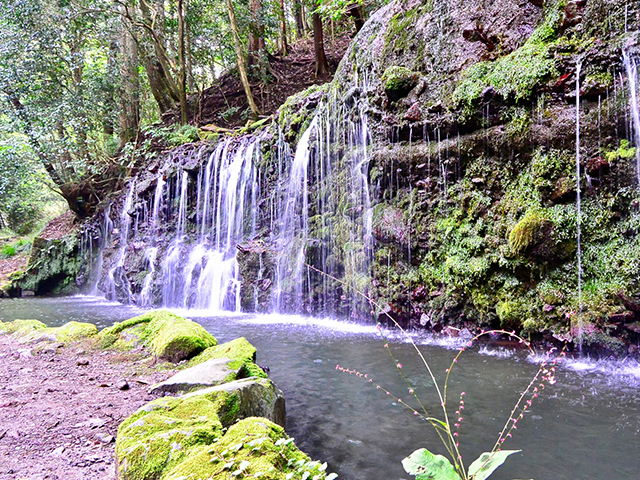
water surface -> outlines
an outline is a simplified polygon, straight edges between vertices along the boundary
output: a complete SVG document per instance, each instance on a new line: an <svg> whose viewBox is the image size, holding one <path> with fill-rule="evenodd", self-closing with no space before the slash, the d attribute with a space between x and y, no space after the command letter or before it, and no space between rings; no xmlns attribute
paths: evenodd
<svg viewBox="0 0 640 480"><path fill-rule="evenodd" d="M310 456L323 461L344 480L395 480L412 478L401 467L400 461L416 448L425 447L444 454L433 429L365 380L335 370L338 365L365 373L399 397L409 398L407 386L399 375L375 327L328 320L276 315L260 316L180 312L198 321L222 342L244 335L258 350L258 364L270 366L270 375L284 392L287 400L287 431ZM586 360L565 362L558 370L557 383L546 388L520 423L515 436L505 444L505 448L523 450L509 459L490 479L534 478L538 480L615 479L638 479L640 467L640 367L635 361L594 362ZM491 449L519 394L538 369L538 362L525 354L490 346L465 351L451 378L449 404L455 406L460 392L465 390L466 408L460 432L462 452L467 465L482 451ZM0 300L0 319L37 318L50 325L61 325L70 320L94 322L101 328L140 313L140 309L106 302L90 297L52 298ZM389 342L389 347L430 412L436 415L439 402L433 391L431 382L411 345L399 337ZM428 337L414 337L440 382L457 350L456 342L437 342Z"/></svg>

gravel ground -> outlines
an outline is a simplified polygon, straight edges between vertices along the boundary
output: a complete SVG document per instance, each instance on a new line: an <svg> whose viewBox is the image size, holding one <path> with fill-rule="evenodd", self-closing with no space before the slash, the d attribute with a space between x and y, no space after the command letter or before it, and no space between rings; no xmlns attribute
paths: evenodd
<svg viewBox="0 0 640 480"><path fill-rule="evenodd" d="M126 353L115 351L97 351L80 343L70 345L52 344L24 345L7 335L0 335L0 480L83 479L115 479L115 463L114 444L118 425L128 416L144 404L157 397L148 393L149 386L167 378L172 372L153 369L152 360L142 349Z"/></svg>

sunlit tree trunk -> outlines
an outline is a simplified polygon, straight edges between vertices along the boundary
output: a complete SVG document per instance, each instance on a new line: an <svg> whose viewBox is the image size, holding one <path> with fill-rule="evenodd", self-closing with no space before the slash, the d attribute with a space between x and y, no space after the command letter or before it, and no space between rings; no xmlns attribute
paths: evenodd
<svg viewBox="0 0 640 480"><path fill-rule="evenodd" d="M246 71L245 62L243 54L241 42L237 26L234 9L231 0L226 0L226 2L229 18L233 36L236 54L237 64L239 73L250 108L255 118L259 117L259 111L252 94Z"/></svg>
<svg viewBox="0 0 640 480"><path fill-rule="evenodd" d="M362 8L358 3L353 3L347 6L346 13L353 19L356 30L356 33L360 31L364 24L364 16Z"/></svg>
<svg viewBox="0 0 640 480"><path fill-rule="evenodd" d="M188 122L188 109L186 93L186 66L185 43L185 33L184 10L184 0L178 0L177 6L178 28L178 45L179 69L178 73L180 110L181 125L186 125Z"/></svg>
<svg viewBox="0 0 640 480"><path fill-rule="evenodd" d="M282 56L288 55L287 29L286 20L286 15L285 11L284 0L280 0L280 13L279 11L280 16L281 30L281 45L280 52Z"/></svg>
<svg viewBox="0 0 640 480"><path fill-rule="evenodd" d="M329 66L326 57L324 46L323 32L322 21L318 13L314 11L313 16L314 38L314 44L316 68L315 73L317 77L326 76L329 72Z"/></svg>
<svg viewBox="0 0 640 480"><path fill-rule="evenodd" d="M119 97L120 101L119 128L119 148L121 148L127 143L135 139L138 131L140 116L140 97L139 58L137 45L129 32L123 26L120 38L120 66L121 88Z"/></svg>

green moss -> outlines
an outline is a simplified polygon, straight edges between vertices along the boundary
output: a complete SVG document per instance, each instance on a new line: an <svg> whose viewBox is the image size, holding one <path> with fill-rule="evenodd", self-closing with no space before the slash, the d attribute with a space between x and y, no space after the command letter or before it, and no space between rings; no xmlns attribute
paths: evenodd
<svg viewBox="0 0 640 480"><path fill-rule="evenodd" d="M507 300L499 303L496 307L496 312L500 320L501 327L506 328L513 328L519 330L523 322L527 319L528 313L525 304L522 300Z"/></svg>
<svg viewBox="0 0 640 480"><path fill-rule="evenodd" d="M122 344L127 344L130 346L131 341L126 341L122 342L121 334L126 330L131 334L134 327L139 327L135 333L138 340L152 317L148 315L143 315L120 322L116 322L115 324L100 331L98 335L98 342L101 348L106 348L111 347L118 342Z"/></svg>
<svg viewBox="0 0 640 480"><path fill-rule="evenodd" d="M381 81L387 95L391 100L396 101L405 96L415 87L419 78L419 74L401 66L391 66L386 69L381 78Z"/></svg>
<svg viewBox="0 0 640 480"><path fill-rule="evenodd" d="M326 467L310 460L308 456L299 450L281 427L263 418L252 417L240 421L229 429L225 435L214 445L197 449L185 461L178 465L161 479L170 480L186 479L195 480L247 478L261 478L267 480L282 480L286 478L313 478L322 479L326 478L324 471Z"/></svg>
<svg viewBox="0 0 640 480"><path fill-rule="evenodd" d="M80 339L97 335L98 331L97 327L94 324L71 321L60 327L55 329L55 333L57 340L66 343L76 341Z"/></svg>
<svg viewBox="0 0 640 480"><path fill-rule="evenodd" d="M215 346L217 342L214 337L198 324L192 321L162 310L147 312L139 316L130 319L103 330L98 336L99 345L104 348L112 346L118 342L125 346L138 340L152 351L159 358L175 362L192 357L209 347Z"/></svg>
<svg viewBox="0 0 640 480"><path fill-rule="evenodd" d="M146 405L124 421L119 427L116 445L116 455L118 459L118 478L125 480L150 480L159 478L166 469L170 469L189 455L190 448L201 445L209 445L222 435L222 428L215 405L204 397L193 397L187 399L164 397Z"/></svg>
<svg viewBox="0 0 640 480"><path fill-rule="evenodd" d="M544 228L551 224L542 211L543 210L529 210L519 222L514 227L509 234L508 243L511 250L514 254L521 254L534 244L537 238Z"/></svg>
<svg viewBox="0 0 640 480"><path fill-rule="evenodd" d="M237 378L258 377L263 378L267 378L266 374L260 367L255 364L256 350L243 336L230 342L208 348L192 359L187 366L191 367L212 359L225 357L234 360L228 365L233 369L241 369ZM234 375L233 378L226 379L226 381L232 381L237 379Z"/></svg>
<svg viewBox="0 0 640 480"><path fill-rule="evenodd" d="M44 329L47 327L44 323L37 320L22 320L18 319L11 322L4 323L0 321L0 333L24 335L35 331Z"/></svg>
<svg viewBox="0 0 640 480"><path fill-rule="evenodd" d="M454 104L461 109L463 117L469 117L473 114L477 102L486 88L492 88L504 98L510 98L517 102L529 98L537 87L547 78L556 73L551 47L556 37L559 22L561 18L560 9L555 5L549 7L544 23L537 28L526 42L519 48L513 52L492 62L480 62L471 66L462 74L462 78L455 90L453 96Z"/></svg>

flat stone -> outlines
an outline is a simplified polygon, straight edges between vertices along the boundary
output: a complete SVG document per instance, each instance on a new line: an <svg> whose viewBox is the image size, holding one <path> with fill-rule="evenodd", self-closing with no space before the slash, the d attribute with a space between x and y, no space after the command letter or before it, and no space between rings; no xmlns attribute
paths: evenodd
<svg viewBox="0 0 640 480"><path fill-rule="evenodd" d="M234 361L223 356L222 358L212 359L182 371L162 382L151 387L150 393L161 393L166 392L171 393L184 392L188 392L217 385L223 382L229 375L238 373L242 367L241 362L235 361L238 365L237 368L231 368L229 364Z"/></svg>
<svg viewBox="0 0 640 480"><path fill-rule="evenodd" d="M203 396L214 401L222 393L234 394L237 398L235 407L231 416L226 415L224 411L219 413L223 426L228 427L240 419L251 417L264 417L284 428L286 421L286 408L284 394L270 379L250 377L188 393L178 398L185 400L192 397Z"/></svg>

